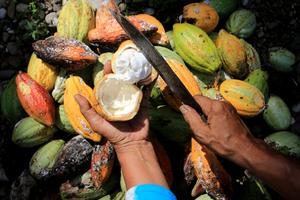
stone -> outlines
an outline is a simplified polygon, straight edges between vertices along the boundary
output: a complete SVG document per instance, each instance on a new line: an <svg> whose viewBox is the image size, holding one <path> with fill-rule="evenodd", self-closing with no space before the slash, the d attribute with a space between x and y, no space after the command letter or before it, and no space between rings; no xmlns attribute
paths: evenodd
<svg viewBox="0 0 300 200"><path fill-rule="evenodd" d="M6 15L7 12L5 8L0 8L0 19L4 19Z"/></svg>
<svg viewBox="0 0 300 200"><path fill-rule="evenodd" d="M16 6L16 11L20 13L25 13L27 11L28 7L28 5L23 3L18 3Z"/></svg>
<svg viewBox="0 0 300 200"><path fill-rule="evenodd" d="M18 45L14 42L9 42L7 45L7 49L10 54L12 55L16 55L18 52Z"/></svg>
<svg viewBox="0 0 300 200"><path fill-rule="evenodd" d="M14 18L15 14L15 1L10 1L10 2L7 9L7 14L10 18Z"/></svg>
<svg viewBox="0 0 300 200"><path fill-rule="evenodd" d="M9 65L15 68L20 67L20 66L22 62L22 58L18 56L9 56L7 60L8 64Z"/></svg>
<svg viewBox="0 0 300 200"><path fill-rule="evenodd" d="M50 26L52 27L56 26L58 21L58 17L56 12L52 12L48 14L47 14L45 18L46 23Z"/></svg>

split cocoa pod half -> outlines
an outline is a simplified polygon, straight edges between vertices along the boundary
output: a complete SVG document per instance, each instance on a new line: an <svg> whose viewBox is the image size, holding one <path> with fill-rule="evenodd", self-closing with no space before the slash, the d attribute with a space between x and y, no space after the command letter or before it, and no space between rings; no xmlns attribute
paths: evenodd
<svg viewBox="0 0 300 200"><path fill-rule="evenodd" d="M156 70L152 70L152 65L147 60L139 49L130 41L126 41L121 44L119 48L112 57L111 64L113 73L104 76L102 80L98 82L94 89L94 94L98 102L96 109L104 118L110 121L126 121L132 119L138 112L143 95L142 92L136 84L138 83L144 85L149 83L156 78L157 74Z"/></svg>

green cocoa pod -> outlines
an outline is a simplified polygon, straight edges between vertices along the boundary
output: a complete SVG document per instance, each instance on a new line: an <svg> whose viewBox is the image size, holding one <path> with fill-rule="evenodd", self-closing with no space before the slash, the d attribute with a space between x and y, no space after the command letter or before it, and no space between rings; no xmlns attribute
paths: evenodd
<svg viewBox="0 0 300 200"><path fill-rule="evenodd" d="M210 88L208 89L202 90L202 95L210 98L211 99L216 100L218 99L220 95L218 91L214 88Z"/></svg>
<svg viewBox="0 0 300 200"><path fill-rule="evenodd" d="M235 35L241 38L248 38L254 31L256 27L256 18L254 14L250 11L245 9L240 9L242 10L238 10L232 13L226 23L226 30Z"/></svg>
<svg viewBox="0 0 300 200"><path fill-rule="evenodd" d="M65 69L61 68L59 73L55 82L55 84L54 88L52 92L52 96L57 103L62 104L64 99L65 83L68 77L68 75Z"/></svg>
<svg viewBox="0 0 300 200"><path fill-rule="evenodd" d="M276 70L280 72L289 72L293 71L293 67L292 67L295 63L296 62L296 58L294 54L286 49L277 47L275 48L271 48L269 52L269 61L272 67Z"/></svg>
<svg viewBox="0 0 300 200"><path fill-rule="evenodd" d="M52 141L39 148L34 154L31 159L29 164L29 168L31 175L38 179L39 179L45 175L45 173L47 174L48 172L53 166L56 160L56 158L60 151L64 145L64 141L62 140L52 140Z"/></svg>
<svg viewBox="0 0 300 200"><path fill-rule="evenodd" d="M155 108L151 108L149 111L150 121L151 130L157 134L157 136L168 141L170 141L178 143L185 143L189 141L190 141L191 135L192 134L190 129L188 125L183 118L182 115L174 111L170 108L166 106L162 106L162 107Z"/></svg>
<svg viewBox="0 0 300 200"><path fill-rule="evenodd" d="M94 27L94 23L95 21L94 17L94 13L87 1L83 0L69 0L62 8L59 15L57 29L57 34L62 37L71 38L81 41L85 39L89 30Z"/></svg>
<svg viewBox="0 0 300 200"><path fill-rule="evenodd" d="M56 114L56 120L55 124L60 130L70 133L76 133L69 121L66 114L64 109L64 105L60 105L57 109Z"/></svg>
<svg viewBox="0 0 300 200"><path fill-rule="evenodd" d="M259 89L264 95L266 101L267 101L269 94L268 77L268 72L260 69L256 69L249 74L245 80L245 82L247 82Z"/></svg>
<svg viewBox="0 0 300 200"><path fill-rule="evenodd" d="M246 58L248 67L250 72L254 71L254 70L262 68L261 67L261 63L258 52L256 50L252 45L245 41L246 40L241 39L242 44L243 44L246 51Z"/></svg>
<svg viewBox="0 0 300 200"><path fill-rule="evenodd" d="M167 60L167 59L171 59L175 60L184 65L185 65L185 64L181 57L175 52L165 47L159 46L155 46L156 50Z"/></svg>
<svg viewBox="0 0 300 200"><path fill-rule="evenodd" d="M235 77L240 79L247 75L248 71L246 56L246 51L243 44L242 43L237 37L229 33L222 29L221 29L218 35L216 42L215 42L219 52L223 65L224 70L231 75Z"/></svg>
<svg viewBox="0 0 300 200"><path fill-rule="evenodd" d="M92 76L93 78L94 86L96 86L96 85L103 77L104 76L103 71L104 64L108 61L111 60L113 53L109 52L104 53L100 54L99 59L98 57L98 62L95 64L94 64Z"/></svg>
<svg viewBox="0 0 300 200"><path fill-rule="evenodd" d="M194 200L213 200L213 198L211 198L208 194L205 194L201 195Z"/></svg>
<svg viewBox="0 0 300 200"><path fill-rule="evenodd" d="M24 148L28 148L40 145L50 140L53 136L56 131L56 128L47 126L37 121L30 117L28 117L21 120L15 125L12 136L12 141L17 145Z"/></svg>
<svg viewBox="0 0 300 200"><path fill-rule="evenodd" d="M10 122L14 123L18 121L26 116L26 114L21 105L18 98L16 90L16 84L15 77L13 77L9 82L1 95L1 112L5 118L7 118Z"/></svg>
<svg viewBox="0 0 300 200"><path fill-rule="evenodd" d="M210 0L208 1L207 1L217 12L221 19L223 19L230 15L237 7L239 2L238 0Z"/></svg>
<svg viewBox="0 0 300 200"><path fill-rule="evenodd" d="M277 150L283 154L290 156L294 158L299 159L300 157L300 137L297 135L291 132L287 131L279 131L281 132L276 132L268 136L264 139L266 143L267 143L273 148Z"/></svg>
<svg viewBox="0 0 300 200"><path fill-rule="evenodd" d="M60 186L60 195L62 200L76 199L77 200L96 200L101 198L111 193L118 185L119 179L118 174L113 173L111 177L99 188L95 188L92 183L92 180L90 170L82 175L80 175L76 177L72 180L64 183ZM74 182L76 184L71 184Z"/></svg>
<svg viewBox="0 0 300 200"><path fill-rule="evenodd" d="M264 111L263 113L263 117L266 123L273 129L278 131L281 130L285 130L290 126L292 119L292 117L289 109L285 102L279 97L277 96L271 96L268 101L267 103L267 107Z"/></svg>
<svg viewBox="0 0 300 200"><path fill-rule="evenodd" d="M172 31L167 31L166 33L170 43L171 48L172 48L174 51L175 47L173 36L173 31L171 30Z"/></svg>
<svg viewBox="0 0 300 200"><path fill-rule="evenodd" d="M221 65L221 61L218 54L217 48L213 42L205 32L196 26L186 23L176 24L173 27L173 35L175 47L176 52L181 56L186 63L194 69L201 72L211 74L218 70Z"/></svg>

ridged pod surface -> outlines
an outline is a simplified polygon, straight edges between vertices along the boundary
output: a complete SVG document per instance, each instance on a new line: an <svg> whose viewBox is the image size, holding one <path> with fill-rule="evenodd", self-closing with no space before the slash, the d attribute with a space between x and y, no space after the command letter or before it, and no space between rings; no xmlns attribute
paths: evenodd
<svg viewBox="0 0 300 200"><path fill-rule="evenodd" d="M173 25L173 36L175 47L176 52L182 57L184 61L194 69L201 72L211 74L215 72L221 65L221 61L219 57L218 52L214 43L204 31L197 27L193 25L186 23L178 24Z"/></svg>
<svg viewBox="0 0 300 200"><path fill-rule="evenodd" d="M51 65L44 62L36 56L37 55L33 53L31 56L27 70L28 75L33 79L39 83L41 85L48 91L50 91L53 89L57 76L57 71L54 66Z"/></svg>
<svg viewBox="0 0 300 200"><path fill-rule="evenodd" d="M57 103L62 104L64 99L65 83L69 75L67 73L65 69L60 69L60 71L56 79L53 91L52 92L52 96Z"/></svg>
<svg viewBox="0 0 300 200"><path fill-rule="evenodd" d="M166 61L168 62L168 63L171 68L181 81L190 93L192 96L201 94L201 91L199 86L195 78L188 68L185 65L178 62L175 60L171 59ZM174 96L170 89L161 77L160 76L157 80L157 82L159 87L162 92L163 96L166 101L173 109L178 110L179 106L182 104L180 100Z"/></svg>
<svg viewBox="0 0 300 200"><path fill-rule="evenodd" d="M113 168L115 156L113 145L108 141L107 140L104 144L96 145L94 147L92 155L91 166L91 174L93 182L96 188L100 187L104 183L107 181L111 174Z"/></svg>
<svg viewBox="0 0 300 200"><path fill-rule="evenodd" d="M245 80L245 81L249 83L257 88L264 94L265 100L267 100L269 96L268 76L268 72L260 69L256 69L249 74Z"/></svg>
<svg viewBox="0 0 300 200"><path fill-rule="evenodd" d="M156 50L164 57L164 59L168 60L173 59L180 63L184 65L184 61L183 60L176 52L169 49L165 47L159 46L155 46Z"/></svg>
<svg viewBox="0 0 300 200"><path fill-rule="evenodd" d="M268 101L267 103L267 107L264 112L263 115L263 117L266 123L273 129L278 131L282 130L286 130L290 125L292 121L292 117L289 109L285 102L279 97L277 96L271 96Z"/></svg>
<svg viewBox="0 0 300 200"><path fill-rule="evenodd" d="M242 44L243 44L246 51L246 58L248 67L250 72L254 71L254 70L262 68L261 67L261 63L259 55L255 48L249 43L242 39L241 40Z"/></svg>
<svg viewBox="0 0 300 200"><path fill-rule="evenodd" d="M75 131L85 137L97 142L101 140L101 136L92 130L91 126L82 114L80 110L80 108L77 102L75 101L74 96L78 94L79 94L85 97L89 102L92 106L96 105L97 103L96 99L94 98L93 91L89 86L85 84L83 80L80 77L76 76L70 76L66 81L65 86L64 101L64 105L65 111L70 122Z"/></svg>
<svg viewBox="0 0 300 200"><path fill-rule="evenodd" d="M84 0L70 0L66 2L66 3L62 8L59 15L57 27L57 34L60 36L68 38L72 38L77 40L82 41L85 39L89 30L94 27L95 19L94 13L91 7L89 6L88 1Z"/></svg>
<svg viewBox="0 0 300 200"><path fill-rule="evenodd" d="M223 65L223 67L227 73L237 78L243 78L248 72L246 52L244 46L240 40L235 36L229 33L222 29L219 33L215 43L218 49Z"/></svg>
<svg viewBox="0 0 300 200"><path fill-rule="evenodd" d="M224 99L231 103L232 105L237 111L239 115L247 117L251 117L255 116L259 114L264 110L265 106L265 102L264 97L261 91L254 86L244 81L233 79L229 80L225 80L220 86L220 90L219 90Z"/></svg>
<svg viewBox="0 0 300 200"><path fill-rule="evenodd" d="M22 106L29 116L46 125L51 126L54 124L55 120L55 107L54 102L52 98L46 90L34 80L26 73L21 72L17 75L16 79L17 93Z"/></svg>
<svg viewBox="0 0 300 200"><path fill-rule="evenodd" d="M26 148L37 146L46 142L50 140L53 136L56 131L56 128L52 127L45 126L45 125L38 122L32 118L30 116L19 121L15 126L13 131L12 138L13 143L21 147Z"/></svg>
<svg viewBox="0 0 300 200"><path fill-rule="evenodd" d="M191 157L191 161L194 167L195 173L201 185L205 191L216 199L229 199L230 194L232 189L231 188L231 178L224 169L220 162L218 160L214 153L204 146L199 144L192 138Z"/></svg>
<svg viewBox="0 0 300 200"><path fill-rule="evenodd" d="M51 170L56 160L57 156L61 150L64 144L64 140L53 140L38 149L34 154L31 159L29 164L29 168L31 175L38 179L39 179L43 176L43 172L46 171Z"/></svg>
<svg viewBox="0 0 300 200"><path fill-rule="evenodd" d="M56 119L55 124L59 129L68 133L76 133L76 131L75 131L70 123L70 122L65 112L64 105L59 105L59 106L56 111Z"/></svg>
<svg viewBox="0 0 300 200"><path fill-rule="evenodd" d="M26 114L21 105L17 95L16 86L16 79L15 75L9 82L1 95L1 112L4 117L13 123L14 123L26 116Z"/></svg>

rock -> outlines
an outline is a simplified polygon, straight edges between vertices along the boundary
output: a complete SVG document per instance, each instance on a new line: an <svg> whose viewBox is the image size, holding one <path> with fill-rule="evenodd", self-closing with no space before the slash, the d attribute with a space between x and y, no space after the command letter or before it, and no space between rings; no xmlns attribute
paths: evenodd
<svg viewBox="0 0 300 200"><path fill-rule="evenodd" d="M7 12L6 9L2 8L0 8L0 19L4 19L6 15Z"/></svg>
<svg viewBox="0 0 300 200"><path fill-rule="evenodd" d="M11 187L10 198L10 199L19 200L29 200L33 192L35 187L37 186L37 182L35 180L30 174L28 170L24 170L20 176L14 182Z"/></svg>
<svg viewBox="0 0 300 200"><path fill-rule="evenodd" d="M52 12L48 14L47 14L45 18L46 23L50 26L53 27L57 26L58 21L58 17L56 12Z"/></svg>
<svg viewBox="0 0 300 200"><path fill-rule="evenodd" d="M18 47L16 43L14 42L9 42L7 45L7 49L10 54L12 55L16 55L18 52Z"/></svg>
<svg viewBox="0 0 300 200"><path fill-rule="evenodd" d="M28 5L23 3L18 3L16 6L16 11L20 13L23 13L27 11L28 7Z"/></svg>
<svg viewBox="0 0 300 200"><path fill-rule="evenodd" d="M7 14L10 18L14 18L15 14L15 1L10 1L9 5L7 9Z"/></svg>
<svg viewBox="0 0 300 200"><path fill-rule="evenodd" d="M22 58L21 58L18 56L9 56L7 59L8 64L13 67L16 68L20 67L20 66L22 62Z"/></svg>
<svg viewBox="0 0 300 200"><path fill-rule="evenodd" d="M9 34L7 32L3 32L2 35L2 40L3 42L7 42L9 37Z"/></svg>

